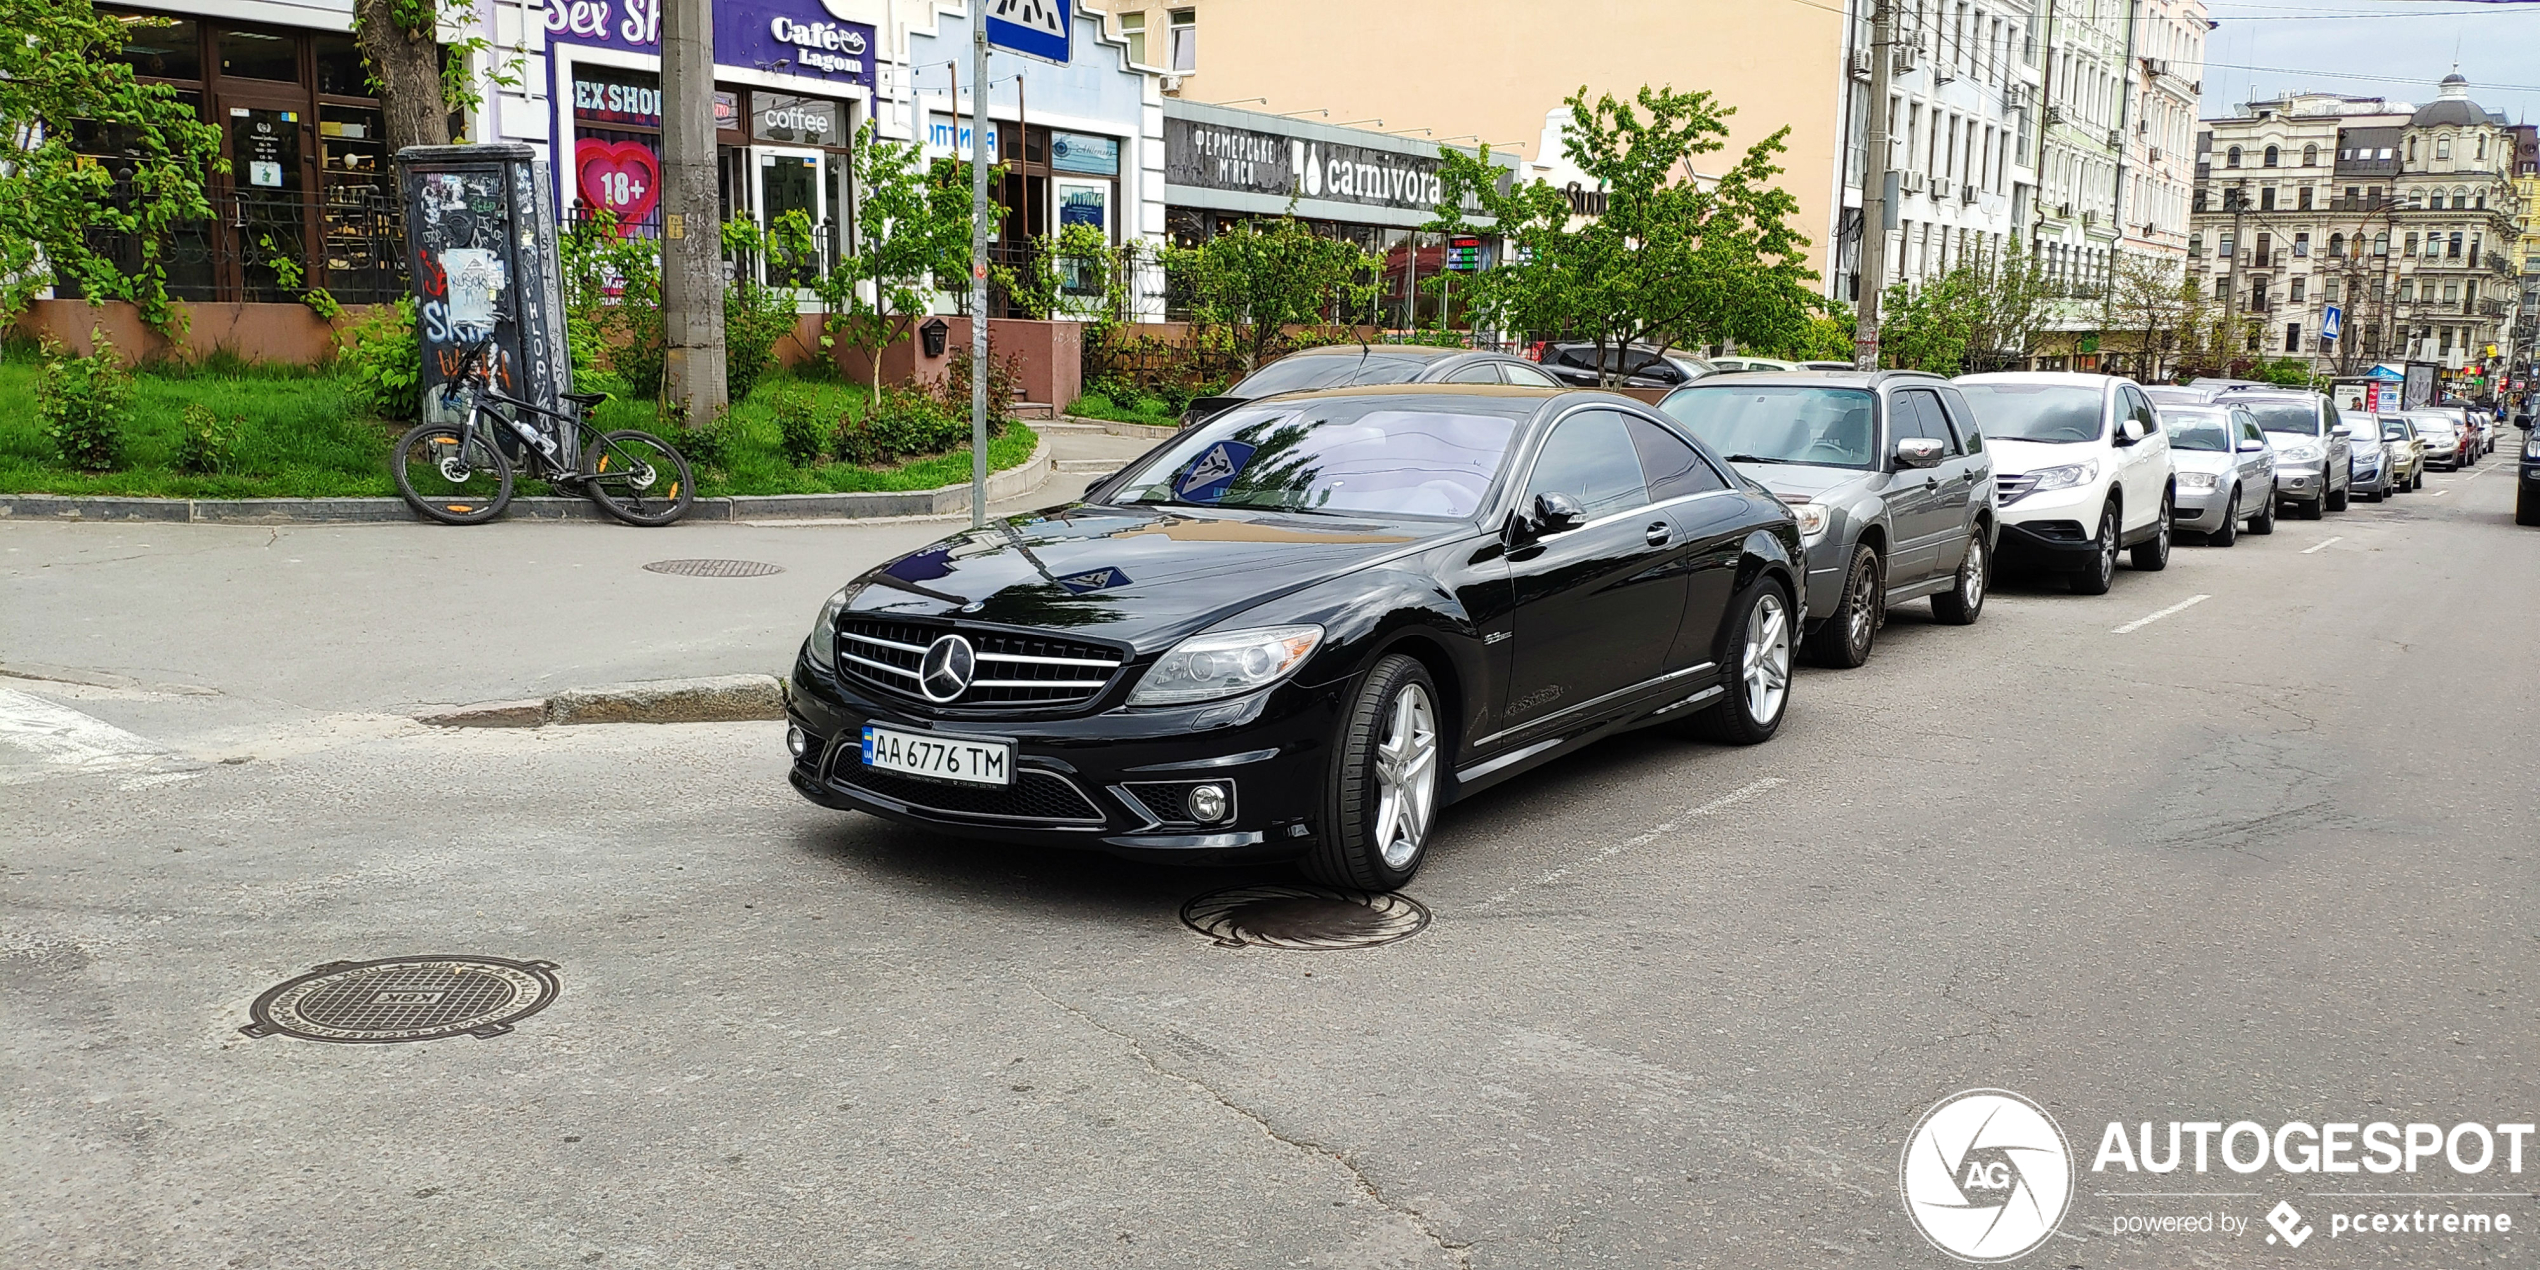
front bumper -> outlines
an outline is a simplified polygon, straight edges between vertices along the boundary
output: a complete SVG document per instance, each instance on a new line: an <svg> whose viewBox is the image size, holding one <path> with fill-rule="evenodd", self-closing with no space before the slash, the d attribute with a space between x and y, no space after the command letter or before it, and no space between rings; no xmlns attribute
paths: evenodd
<svg viewBox="0 0 2540 1270"><path fill-rule="evenodd" d="M1312 688L1287 683L1244 697L1183 707L1115 710L1064 718L1004 718L977 711L958 719L928 717L866 692L798 659L789 694L788 719L810 742L791 767L790 782L809 801L959 835L1028 844L1200 862L1290 858L1309 846L1319 828L1331 739L1337 732L1346 680ZM962 785L870 769L862 763L862 729L867 722L911 733L1010 739L1015 743L1015 782L1007 787ZM1232 792L1233 808L1222 821L1202 824L1179 818L1172 789L1199 782L1222 783Z"/></svg>
<svg viewBox="0 0 2540 1270"><path fill-rule="evenodd" d="M2304 464L2287 464L2279 462L2276 478L2277 496L2280 501L2310 502L2322 499L2326 492L2324 465L2319 462Z"/></svg>
<svg viewBox="0 0 2540 1270"><path fill-rule="evenodd" d="M2096 547L2091 538L2109 496L2106 482L2093 482L2077 486L2028 494L1998 508L1999 528L1996 549L1997 563L2059 569L2089 567Z"/></svg>
<svg viewBox="0 0 2540 1270"><path fill-rule="evenodd" d="M2173 528L2179 531L2203 533L2219 530L2230 502L2231 488L2226 485L2202 490L2192 490L2182 487L2175 490L2173 506ZM2248 503L2243 503L2243 515L2249 514Z"/></svg>

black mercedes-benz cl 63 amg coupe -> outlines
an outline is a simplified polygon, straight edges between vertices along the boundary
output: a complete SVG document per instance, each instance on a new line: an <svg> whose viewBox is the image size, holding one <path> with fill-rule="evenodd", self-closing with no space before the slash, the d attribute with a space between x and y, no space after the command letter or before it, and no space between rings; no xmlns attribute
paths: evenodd
<svg viewBox="0 0 2540 1270"><path fill-rule="evenodd" d="M791 781L809 800L958 834L1195 861L1292 857L1314 879L1351 888L1391 889L1416 872L1442 805L1620 730L1665 723L1737 745L1768 740L1784 716L1801 593L1801 539L1788 509L1662 415L1615 394L1500 386L1399 385L1292 394L1246 403L1181 432L1067 505L965 531L868 572L827 600L791 674Z"/></svg>

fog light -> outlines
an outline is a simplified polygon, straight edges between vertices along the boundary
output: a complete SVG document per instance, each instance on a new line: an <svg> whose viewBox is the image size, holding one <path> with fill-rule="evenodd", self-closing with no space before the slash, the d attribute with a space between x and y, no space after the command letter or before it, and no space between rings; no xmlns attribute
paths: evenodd
<svg viewBox="0 0 2540 1270"><path fill-rule="evenodd" d="M1202 822L1213 822L1223 819L1227 815L1229 808L1228 792L1224 786L1217 784L1203 784L1192 789L1187 798L1187 810L1194 820Z"/></svg>
<svg viewBox="0 0 2540 1270"><path fill-rule="evenodd" d="M792 755L798 759L804 757L809 748L809 736L798 726L789 726L786 741L788 748Z"/></svg>

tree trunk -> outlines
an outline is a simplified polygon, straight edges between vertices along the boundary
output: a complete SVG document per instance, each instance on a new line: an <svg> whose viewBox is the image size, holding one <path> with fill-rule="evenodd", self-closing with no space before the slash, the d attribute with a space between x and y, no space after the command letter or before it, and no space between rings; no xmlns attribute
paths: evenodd
<svg viewBox="0 0 2540 1270"><path fill-rule="evenodd" d="M355 26L357 43L379 85L383 135L390 154L410 145L447 145L451 141L434 23L427 23L419 35L402 29L396 19L397 0L355 0Z"/></svg>

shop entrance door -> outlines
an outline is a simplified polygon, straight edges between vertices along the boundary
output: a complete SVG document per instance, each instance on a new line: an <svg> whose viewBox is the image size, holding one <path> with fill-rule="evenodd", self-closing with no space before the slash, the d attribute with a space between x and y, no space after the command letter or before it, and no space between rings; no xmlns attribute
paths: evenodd
<svg viewBox="0 0 2540 1270"><path fill-rule="evenodd" d="M808 255L792 255L772 251L763 265L762 279L770 285L807 286L819 273L817 244L820 231L827 218L824 167L827 157L821 150L762 147L757 147L759 177L755 218L762 229L774 231L789 213L799 213L808 237L795 240L808 245Z"/></svg>
<svg viewBox="0 0 2540 1270"><path fill-rule="evenodd" d="M220 209L220 282L246 301L285 301L296 298L296 287L284 285L288 278L304 288L320 271L309 267L312 260L308 209L309 151L304 135L314 130L305 105L260 104L226 92L222 100L224 153L230 163L228 206Z"/></svg>

